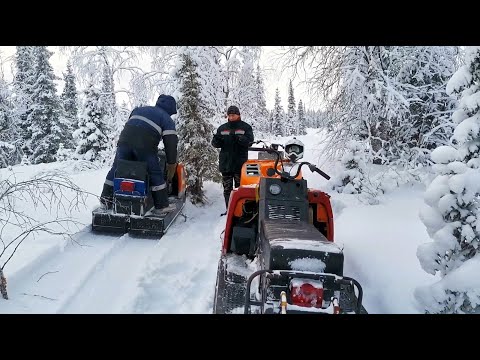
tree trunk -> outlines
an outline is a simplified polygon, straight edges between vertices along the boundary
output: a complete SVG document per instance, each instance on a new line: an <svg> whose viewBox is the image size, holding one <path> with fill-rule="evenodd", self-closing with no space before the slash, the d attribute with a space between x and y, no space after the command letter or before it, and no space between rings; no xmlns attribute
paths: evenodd
<svg viewBox="0 0 480 360"><path fill-rule="evenodd" d="M0 291L4 299L8 300L7 287L6 289L7 282L2 269L0 269Z"/></svg>

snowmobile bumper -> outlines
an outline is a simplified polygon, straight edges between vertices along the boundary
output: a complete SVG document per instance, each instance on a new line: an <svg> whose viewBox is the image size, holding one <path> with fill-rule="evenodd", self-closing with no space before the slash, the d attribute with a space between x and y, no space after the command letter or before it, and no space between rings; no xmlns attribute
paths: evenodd
<svg viewBox="0 0 480 360"><path fill-rule="evenodd" d="M106 211L101 209L97 209L92 212L92 230L94 231L112 233L123 233L127 232L128 228L128 216L124 214L115 214L111 211Z"/></svg>
<svg viewBox="0 0 480 360"><path fill-rule="evenodd" d="M175 203L176 209L160 216L149 215L150 211L145 214L145 216L131 215L119 213L115 213L111 210L95 209L92 213L92 230L96 232L111 233L129 233L133 235L139 235L147 237L151 237L158 239L164 235L169 227L180 213L185 204L185 197L181 198L170 198L170 203Z"/></svg>

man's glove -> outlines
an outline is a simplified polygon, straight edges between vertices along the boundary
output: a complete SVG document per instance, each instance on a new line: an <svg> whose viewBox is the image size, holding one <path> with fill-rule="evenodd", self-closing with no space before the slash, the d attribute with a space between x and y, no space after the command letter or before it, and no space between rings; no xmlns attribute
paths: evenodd
<svg viewBox="0 0 480 360"><path fill-rule="evenodd" d="M240 145L245 146L249 146L249 142L247 137L243 135L238 135L236 138L236 140Z"/></svg>
<svg viewBox="0 0 480 360"><path fill-rule="evenodd" d="M219 134L214 134L213 137L212 141L212 145L216 147L221 147L223 144L223 137Z"/></svg>
<svg viewBox="0 0 480 360"><path fill-rule="evenodd" d="M177 163L172 164L168 164L167 162L167 178L168 182L172 182L174 176L176 171Z"/></svg>

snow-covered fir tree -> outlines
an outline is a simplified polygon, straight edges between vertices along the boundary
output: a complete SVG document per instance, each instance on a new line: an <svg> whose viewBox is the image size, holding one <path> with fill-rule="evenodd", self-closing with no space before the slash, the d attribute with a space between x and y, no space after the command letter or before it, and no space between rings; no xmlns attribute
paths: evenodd
<svg viewBox="0 0 480 360"><path fill-rule="evenodd" d="M26 154L25 153L22 157L22 159L20 163L21 166L26 166L31 165L31 163L29 159L29 156Z"/></svg>
<svg viewBox="0 0 480 360"><path fill-rule="evenodd" d="M103 72L101 93L101 97L103 106L105 111L105 115L107 119L112 119L109 123L113 123L113 119L114 118L118 110L116 103L113 73L108 62L106 62L103 67Z"/></svg>
<svg viewBox="0 0 480 360"><path fill-rule="evenodd" d="M271 128L273 135L278 136L283 136L284 134L284 113L283 109L281 105L281 100L279 92L279 88L276 89L274 107Z"/></svg>
<svg viewBox="0 0 480 360"><path fill-rule="evenodd" d="M254 132L266 133L270 132L270 125L268 121L269 117L269 112L266 105L266 96L264 82L262 73L261 69L259 65L257 65L255 83L256 87L255 88L255 113L254 111L256 121L252 124L251 124Z"/></svg>
<svg viewBox="0 0 480 360"><path fill-rule="evenodd" d="M341 160L341 165L342 169L339 173L336 178L331 178L330 183L332 189L340 193L354 194L358 194L363 191L364 185L366 165L365 158L365 150L363 144L357 141L351 140L346 145L346 151Z"/></svg>
<svg viewBox="0 0 480 360"><path fill-rule="evenodd" d="M116 150L116 146L119 135L125 123L126 119L123 119L121 114L119 114L118 107L116 103L114 84L113 72L105 55L105 63L103 67L103 72L101 94L99 102L100 106L103 107L102 114L103 112L103 120L105 125L104 132L107 138L106 145L106 149L99 154L102 161L107 161L109 165L113 162Z"/></svg>
<svg viewBox="0 0 480 360"><path fill-rule="evenodd" d="M64 143L67 132L66 122L61 121L66 119L62 115L62 110L59 97L58 97L54 80L57 80L49 60L53 53L44 46L38 46L35 50L36 59L35 76L36 80L32 88L32 110L28 117L28 121L31 125L31 131L32 135L30 147L32 151L31 160L34 164L52 162L56 160L55 156L60 143Z"/></svg>
<svg viewBox="0 0 480 360"><path fill-rule="evenodd" d="M16 72L14 76L14 93L15 91L14 105L15 111L13 115L19 128L22 141L21 147L23 152L30 156L32 152L30 148L31 138L31 125L29 122L29 115L31 111L33 91L32 87L36 80L35 75L35 67L36 61L34 53L35 47L33 46L16 46L15 62Z"/></svg>
<svg viewBox="0 0 480 360"><path fill-rule="evenodd" d="M293 87L291 79L289 82L288 90L287 109L287 115L285 125L285 136L297 135L297 120L296 111L295 107L296 107Z"/></svg>
<svg viewBox="0 0 480 360"><path fill-rule="evenodd" d="M297 113L298 133L300 135L306 135L306 120L304 112L304 108L302 100L300 98L298 105Z"/></svg>
<svg viewBox="0 0 480 360"><path fill-rule="evenodd" d="M76 119L78 112L78 94L75 79L72 68L71 62L69 60L67 63L67 71L64 75L64 82L65 84L61 96L62 101L65 112L68 117L72 119Z"/></svg>
<svg viewBox="0 0 480 360"><path fill-rule="evenodd" d="M104 108L101 99L101 91L91 83L84 92L85 96L85 102L82 107L79 116L78 129L74 131L73 136L77 145L75 153L76 158L86 160L93 162L103 162L107 160L98 155L106 150L108 139L107 135L108 126L105 120Z"/></svg>
<svg viewBox="0 0 480 360"><path fill-rule="evenodd" d="M60 142L59 147L55 155L56 162L57 161L66 161L72 159L73 155L73 149L71 149L65 148L63 143L61 143Z"/></svg>
<svg viewBox="0 0 480 360"><path fill-rule="evenodd" d="M469 313L478 312L480 308L480 293L476 280L473 284L466 281L458 283L450 279L455 279L455 275L469 270L469 263L479 256L480 234L480 155L480 46L467 47L465 54L465 64L458 69L448 82L446 90L448 94L456 94L460 97L458 106L453 115L453 121L456 125L452 138L452 146L440 146L431 153L437 175L427 189L425 196L426 206L422 209L420 216L433 240L418 247L417 256L423 269L428 273L434 275L439 273L441 280L429 286L416 288L415 297L428 313Z"/></svg>
<svg viewBox="0 0 480 360"><path fill-rule="evenodd" d="M389 56L393 64L391 68L391 74L395 74L395 79L398 83L398 88L409 102L409 108L403 119L399 119L399 125L395 132L397 142L393 145L397 148L396 153L398 157L397 163L402 163L409 167L430 165L430 152L438 146L448 144L453 128L453 123L450 121L456 99L446 94L446 85L455 70L456 65L457 47L413 46L411 47L394 47L389 50Z"/></svg>
<svg viewBox="0 0 480 360"><path fill-rule="evenodd" d="M10 165L14 165L17 161L16 155L18 155L16 146L14 144L19 141L18 134L15 128L15 125L13 117L13 110L11 102L11 94L7 84L3 77L3 73L0 72L0 169Z"/></svg>
<svg viewBox="0 0 480 360"><path fill-rule="evenodd" d="M64 76L64 82L65 84L61 95L61 99L64 111L64 114L68 136L66 136L62 148L67 149L74 149L73 137L71 135L76 128L77 130L78 102L78 94L76 86L75 78L70 61L67 61L67 72L63 74Z"/></svg>
<svg viewBox="0 0 480 360"><path fill-rule="evenodd" d="M212 180L218 171L216 166L218 154L210 144L214 127L207 121L202 113L202 109L206 105L202 104L201 95L202 90L198 78L197 65L192 59L187 46L180 55L181 62L175 76L178 84L181 95L178 103L178 121L177 132L179 136L179 161L184 162L187 175L188 194L190 199L193 204L202 204L206 201L203 186L204 180Z"/></svg>

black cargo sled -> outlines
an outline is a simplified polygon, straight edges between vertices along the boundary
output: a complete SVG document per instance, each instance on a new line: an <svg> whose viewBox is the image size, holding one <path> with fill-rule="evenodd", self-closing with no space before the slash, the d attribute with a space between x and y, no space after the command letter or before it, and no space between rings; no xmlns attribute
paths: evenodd
<svg viewBox="0 0 480 360"><path fill-rule="evenodd" d="M150 214L153 207L153 201L148 184L147 166L145 162L122 160L118 160L118 164L114 179L114 189L112 209L106 210L99 207L92 212L92 230L96 232L119 233L127 233L160 239L179 214L185 205L186 193L186 175L183 163L178 163L174 177L169 190L169 202L176 205L176 209L159 216ZM163 168L166 177L166 163L164 153L159 153L160 164Z"/></svg>
<svg viewBox="0 0 480 360"><path fill-rule="evenodd" d="M343 250L334 241L333 214L329 195L319 190L307 187L307 181L303 178L301 170L304 166L328 179L328 175L310 163L297 161L303 156L303 144L295 139L286 144L283 151L278 150L280 143L249 149L258 152L258 159L249 159L242 167L240 187L232 191L229 203L221 257L218 266L213 312L217 314L237 313L244 314L256 313L263 314L271 313L278 314L297 313L320 314L352 314L367 313L362 305L363 291L358 281L344 275L344 259Z"/></svg>

